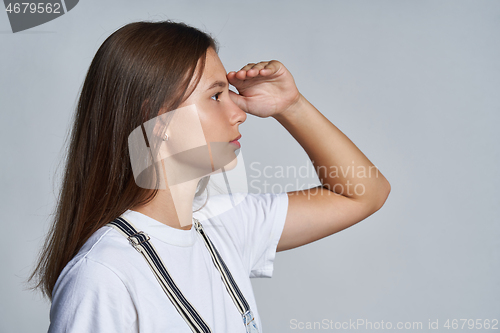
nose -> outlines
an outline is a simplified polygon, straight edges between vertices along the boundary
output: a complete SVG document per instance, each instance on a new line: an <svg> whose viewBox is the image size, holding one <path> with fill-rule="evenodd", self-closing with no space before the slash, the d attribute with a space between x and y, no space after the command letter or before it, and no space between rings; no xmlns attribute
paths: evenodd
<svg viewBox="0 0 500 333"><path fill-rule="evenodd" d="M230 101L230 106L231 110L230 111L230 115L231 123L233 124L242 123L246 120L247 116L246 112L241 109L236 103L231 100Z"/></svg>

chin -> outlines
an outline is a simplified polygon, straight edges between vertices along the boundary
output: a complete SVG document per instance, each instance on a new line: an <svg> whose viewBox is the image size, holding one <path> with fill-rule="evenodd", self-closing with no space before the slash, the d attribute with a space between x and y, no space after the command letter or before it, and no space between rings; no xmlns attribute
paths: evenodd
<svg viewBox="0 0 500 333"><path fill-rule="evenodd" d="M218 166L215 171L209 174L212 175L217 174L222 172L222 168L224 168L225 171L229 171L233 169L237 166L238 160L237 155L234 153L232 153L233 156L227 158L226 160L230 160L230 162L222 166Z"/></svg>
<svg viewBox="0 0 500 333"><path fill-rule="evenodd" d="M238 159L235 153L234 157L235 158L224 167L224 168L226 171L234 169L237 165L238 161Z"/></svg>

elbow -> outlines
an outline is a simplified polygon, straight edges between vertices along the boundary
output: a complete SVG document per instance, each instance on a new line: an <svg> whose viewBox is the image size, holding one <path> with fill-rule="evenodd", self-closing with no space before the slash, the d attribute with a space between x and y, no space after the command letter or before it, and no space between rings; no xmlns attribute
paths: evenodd
<svg viewBox="0 0 500 333"><path fill-rule="evenodd" d="M380 210L385 203L386 202L391 190L391 186L389 182L385 180L385 182L381 184L377 192L376 198L374 200L373 212Z"/></svg>

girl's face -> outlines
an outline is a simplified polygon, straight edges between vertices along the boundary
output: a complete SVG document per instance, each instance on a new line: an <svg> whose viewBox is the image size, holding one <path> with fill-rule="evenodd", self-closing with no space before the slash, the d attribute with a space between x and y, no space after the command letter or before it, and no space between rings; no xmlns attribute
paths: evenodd
<svg viewBox="0 0 500 333"><path fill-rule="evenodd" d="M217 54L211 47L207 51L207 57L204 72L196 88L186 101L183 102L180 107L194 104L196 105L207 143L216 142L223 142L227 143L239 137L239 133L238 126L246 120L246 113L237 106L231 99L229 95L229 84L226 77L226 71Z"/></svg>
<svg viewBox="0 0 500 333"><path fill-rule="evenodd" d="M179 106L167 128L168 140L163 153L163 157L171 156L178 166L188 167L186 171L194 169L204 170L203 175L219 172L222 166L226 170L234 168L237 162L235 150L239 149L239 143L230 142L240 137L239 125L246 120L246 113L237 106L231 99L229 93L229 86L226 76L226 71L215 50L208 48L204 71L197 86L191 95ZM200 174L193 170L194 174Z"/></svg>

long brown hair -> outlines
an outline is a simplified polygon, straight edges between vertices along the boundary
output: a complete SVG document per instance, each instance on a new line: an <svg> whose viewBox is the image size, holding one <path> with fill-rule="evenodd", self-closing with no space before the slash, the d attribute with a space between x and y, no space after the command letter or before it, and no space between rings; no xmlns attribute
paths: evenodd
<svg viewBox="0 0 500 333"><path fill-rule="evenodd" d="M211 47L218 51L217 42L209 35L185 24L168 21L154 22L141 21L125 25L109 36L100 47L91 63L84 82L76 109L69 147L65 156L65 169L52 224L38 259L37 266L27 281L37 277L37 284L30 289L39 289L52 301L52 291L59 275L68 262L75 256L92 234L130 208L147 203L155 197L158 191L141 188L135 183L127 145L128 135L138 126L158 115L161 109L172 110L179 106L192 92L198 83L204 68L207 49Z"/></svg>

